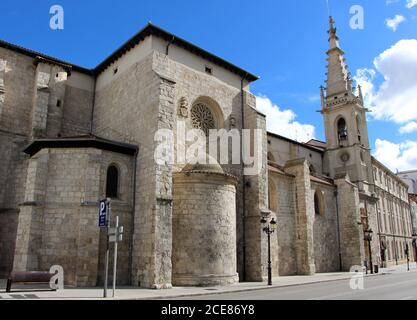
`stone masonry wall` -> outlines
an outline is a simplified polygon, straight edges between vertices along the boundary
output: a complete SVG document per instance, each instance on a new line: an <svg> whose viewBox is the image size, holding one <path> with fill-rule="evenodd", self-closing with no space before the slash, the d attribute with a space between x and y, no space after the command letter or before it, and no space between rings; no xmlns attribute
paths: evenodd
<svg viewBox="0 0 417 320"><path fill-rule="evenodd" d="M275 214L277 218L277 229L275 238L277 248L276 257L278 265L275 271L281 276L293 275L297 273L296 257L294 242L295 244L295 207L294 184L292 177L269 172L269 177L275 185L277 195L276 198L277 202L276 206L278 209Z"/></svg>
<svg viewBox="0 0 417 320"><path fill-rule="evenodd" d="M312 195L310 191L311 189L310 176L308 163L304 158L287 162L285 169L290 174L294 176L296 202L295 231L295 242L297 265L297 273L303 275L310 275L315 273L314 254L313 223L314 205Z"/></svg>
<svg viewBox="0 0 417 320"><path fill-rule="evenodd" d="M120 244L119 259L119 284L128 284L129 246L131 218L132 168L131 157L93 149L44 149L30 159L27 179L25 201L19 216L14 266L14 270L42 270L47 271L53 265L63 265L66 285L93 286L98 283L98 274L103 268L99 265L100 251L100 230L97 225L98 205L98 200L105 197L105 183L107 167L114 162L120 169L120 199L114 201L113 215L120 214L121 224L125 226L125 240Z"/></svg>
<svg viewBox="0 0 417 320"><path fill-rule="evenodd" d="M335 178L335 183L337 186L338 196L339 218L340 240L343 245L341 246L342 262L342 270L349 271L352 266L362 266L365 259L364 250L364 245L362 225L360 225L359 194L357 186L350 182L348 176L341 176Z"/></svg>
<svg viewBox="0 0 417 320"><path fill-rule="evenodd" d="M314 191L322 192L322 196L324 208L323 213L319 215L314 214L313 232L314 234L314 255L316 272L319 273L339 271L340 268L339 263L339 249L338 222L336 200L334 193L335 187L320 184L316 183L312 183L312 187L311 191L314 196ZM311 199L315 199L313 195Z"/></svg>
<svg viewBox="0 0 417 320"><path fill-rule="evenodd" d="M173 83L162 78L153 69L156 53L152 53L123 73L106 87L96 93L96 105L95 110L94 133L107 138L132 143L140 147L137 163L136 203L134 225L132 268L132 284L147 287L162 287L171 285L170 273L171 267L171 206L172 196L169 176L171 170L169 166L160 167L155 163L154 156L156 144L154 140L154 136L157 129L172 126L173 121L169 118L173 111L173 100L172 91Z"/></svg>

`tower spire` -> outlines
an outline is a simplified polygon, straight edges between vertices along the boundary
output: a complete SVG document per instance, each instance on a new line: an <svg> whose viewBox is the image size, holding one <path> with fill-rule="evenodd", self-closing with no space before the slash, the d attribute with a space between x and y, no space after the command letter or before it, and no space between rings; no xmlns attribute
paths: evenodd
<svg viewBox="0 0 417 320"><path fill-rule="evenodd" d="M337 35L337 29L335 26L335 21L331 15L329 18L329 28L328 32L329 36L329 49L327 52L328 58L326 88L326 96L329 97L336 95L348 93L352 93L352 81L350 78L348 67L345 61L344 55L344 51L341 49L338 36Z"/></svg>

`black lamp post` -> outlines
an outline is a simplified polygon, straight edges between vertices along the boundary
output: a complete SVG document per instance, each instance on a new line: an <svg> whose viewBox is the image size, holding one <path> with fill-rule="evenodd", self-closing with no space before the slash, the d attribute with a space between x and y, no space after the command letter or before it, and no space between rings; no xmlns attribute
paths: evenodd
<svg viewBox="0 0 417 320"><path fill-rule="evenodd" d="M405 249L404 249L406 257L407 257L407 271L410 271L409 261L410 263L409 254L409 248L408 243L405 243Z"/></svg>
<svg viewBox="0 0 417 320"><path fill-rule="evenodd" d="M417 233L415 233L412 235L413 239L412 242L414 250L414 254L416 265L417 263Z"/></svg>
<svg viewBox="0 0 417 320"><path fill-rule="evenodd" d="M277 223L273 217L270 221L266 220L268 219L264 217L261 220L261 222L264 226L263 231L267 234L268 238L268 285L271 286L272 284L272 275L271 256L271 235L275 232L277 225Z"/></svg>
<svg viewBox="0 0 417 320"><path fill-rule="evenodd" d="M372 229L368 229L364 231L364 240L368 242L368 247L370 263L370 269L372 275L374 273L373 268L372 258L371 243L372 239L373 231Z"/></svg>

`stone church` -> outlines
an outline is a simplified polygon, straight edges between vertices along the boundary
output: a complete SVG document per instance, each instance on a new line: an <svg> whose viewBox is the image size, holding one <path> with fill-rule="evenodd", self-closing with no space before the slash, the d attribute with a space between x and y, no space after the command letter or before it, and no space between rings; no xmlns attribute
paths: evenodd
<svg viewBox="0 0 417 320"><path fill-rule="evenodd" d="M98 200L111 197L112 217L118 216L125 230L124 239L119 245L118 284L167 289L173 286L210 286L232 284L241 281L262 281L267 273L267 238L263 231L260 217L274 218L279 223L271 244L273 275L310 275L318 272L347 271L354 265L385 265L404 262L406 245L411 248L411 220L405 184L371 155L366 120L366 113L360 88L353 87L334 24L330 18L327 81L321 92L321 108L326 130L326 142L313 140L303 144L266 131L266 117L256 109L256 100L249 87L258 77L150 23L94 69L88 69L0 40L0 278L5 278L12 271L46 271L53 265L64 266L66 285L93 286L102 284L107 233L98 227ZM261 160L256 174L246 175L244 164L198 164L159 163L154 157L157 147L155 136L159 130L170 130L177 136L178 122L185 123L186 128L238 130L248 129L262 132L259 143L252 141L251 151ZM173 152L182 147L173 139Z"/></svg>

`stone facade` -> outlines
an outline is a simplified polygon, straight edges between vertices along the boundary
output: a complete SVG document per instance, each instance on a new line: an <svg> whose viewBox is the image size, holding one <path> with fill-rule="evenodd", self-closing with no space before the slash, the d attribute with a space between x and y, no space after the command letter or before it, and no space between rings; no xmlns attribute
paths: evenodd
<svg viewBox="0 0 417 320"><path fill-rule="evenodd" d="M107 197L109 182L118 190L111 200L112 220L117 214L126 231L119 252L118 283L157 289L169 288L173 285L214 285L234 283L238 281L262 281L267 275L267 237L262 230L261 217L266 215L277 220L279 226L271 242L273 276L349 270L352 265L363 265L372 259L376 265L385 263L380 257L385 237L391 237L400 251L404 239L408 244L411 240L406 198L401 192L378 185L371 169L377 167L389 176L394 175L371 157L362 97L354 95L334 26L331 20L327 89L322 91L322 110L326 131L326 142L314 141L301 143L267 132L265 116L256 109L256 99L248 87L257 77L152 25L148 26L97 67L89 70L5 43L0 43L0 277L6 277L11 270L46 270L57 263L64 267L66 284L92 287L102 283L107 234L97 226L99 200ZM189 129L200 129L207 134L209 129L233 130L241 136L245 128L255 132L249 146L241 147L241 156L247 148L259 162L257 168L230 161L224 164L187 171L187 159L181 156L194 142L186 138ZM397 222L395 232L384 229L380 200L384 197L396 205L390 219ZM364 229L372 229L374 233L370 252L364 240ZM168 132L168 147L160 154L160 132ZM117 171L117 182L111 180L108 170L112 167ZM406 187L395 179L398 191ZM202 140L213 142L212 136ZM247 175L248 169L258 169ZM229 161L233 152L228 149Z"/></svg>

